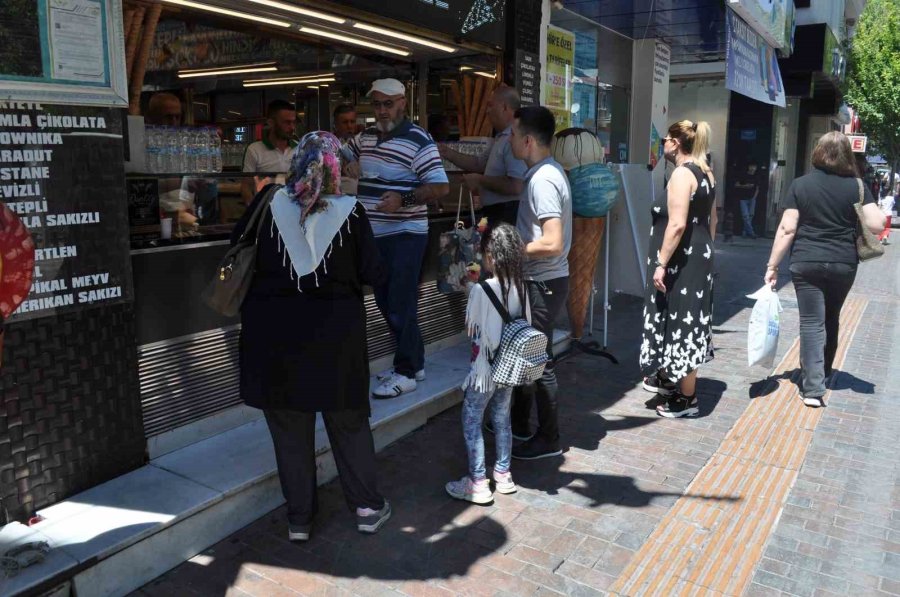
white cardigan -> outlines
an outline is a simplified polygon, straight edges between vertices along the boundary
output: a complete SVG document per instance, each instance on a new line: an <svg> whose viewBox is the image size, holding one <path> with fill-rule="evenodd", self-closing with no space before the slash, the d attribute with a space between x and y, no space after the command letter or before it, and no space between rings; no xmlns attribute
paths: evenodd
<svg viewBox="0 0 900 597"><path fill-rule="evenodd" d="M473 359L471 363L470 370L461 387L464 390L471 388L479 392L487 393L495 390L490 362L500 344L504 323L502 318L480 285L472 286L468 299L466 321L468 333L473 342ZM510 288L507 302L505 306L513 319L522 315L522 304L516 289ZM501 301L503 300L499 280L491 277L487 283ZM530 322L531 318L530 305L525 303L525 318Z"/></svg>

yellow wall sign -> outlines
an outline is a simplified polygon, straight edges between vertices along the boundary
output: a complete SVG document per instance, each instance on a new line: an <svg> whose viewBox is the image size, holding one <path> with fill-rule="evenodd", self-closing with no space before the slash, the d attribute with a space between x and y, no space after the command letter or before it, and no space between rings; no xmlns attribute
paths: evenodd
<svg viewBox="0 0 900 597"><path fill-rule="evenodd" d="M546 61L546 78L545 82L543 104L552 111L556 119L556 131L571 127L571 113L573 86L575 46L575 36L572 32L550 25L547 32Z"/></svg>

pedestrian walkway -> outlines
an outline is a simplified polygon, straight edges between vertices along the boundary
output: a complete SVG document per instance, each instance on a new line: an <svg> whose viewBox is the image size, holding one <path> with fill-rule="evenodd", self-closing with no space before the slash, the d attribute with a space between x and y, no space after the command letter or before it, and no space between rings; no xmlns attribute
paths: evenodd
<svg viewBox="0 0 900 597"><path fill-rule="evenodd" d="M604 595L900 595L900 472L893 455L899 414L891 406L900 367L890 365L900 357L899 260L891 246L885 258L863 266L844 313L838 370L825 409L809 410L796 398L796 304L787 272L782 274L780 295L785 306L776 372L746 366L746 330L751 302L744 296L758 289L771 241L740 240L718 247L715 326L716 359L702 370L698 390L702 411L697 419L664 420L645 408L637 366L640 330L640 301L618 296L610 318L610 348L621 364L578 353L558 365L561 390L560 425L567 450L562 458L512 463L519 493L498 496L490 507L455 502L444 493L443 484L462 475L467 467L457 407L441 414L379 454L381 488L394 505L394 518L377 536L359 536L336 481L321 488L321 510L309 542L298 546L287 542L283 509L278 509L141 589L139 595Z"/></svg>

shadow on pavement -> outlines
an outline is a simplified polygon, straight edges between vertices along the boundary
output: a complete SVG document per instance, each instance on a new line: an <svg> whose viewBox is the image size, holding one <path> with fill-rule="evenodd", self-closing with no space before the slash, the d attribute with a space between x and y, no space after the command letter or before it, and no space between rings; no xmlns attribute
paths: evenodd
<svg viewBox="0 0 900 597"><path fill-rule="evenodd" d="M752 399L767 396L778 390L780 380L788 380L800 390L800 369L796 368L776 376L771 376L753 383L750 387L749 396ZM835 391L848 390L861 394L873 394L875 390L875 385L848 372L835 369L832 379L827 389Z"/></svg>

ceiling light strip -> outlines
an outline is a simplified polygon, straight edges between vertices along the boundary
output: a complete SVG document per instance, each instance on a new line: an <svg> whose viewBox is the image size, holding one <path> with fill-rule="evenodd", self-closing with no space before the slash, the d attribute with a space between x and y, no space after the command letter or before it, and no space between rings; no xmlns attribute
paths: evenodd
<svg viewBox="0 0 900 597"><path fill-rule="evenodd" d="M268 67L261 67L240 69L236 69L200 72L186 73L178 73L178 78L192 78L199 77L220 76L261 72L278 71L277 67L273 66Z"/></svg>
<svg viewBox="0 0 900 597"><path fill-rule="evenodd" d="M482 71L474 71L473 74L484 77L492 79L496 79L496 74L494 74Z"/></svg>
<svg viewBox="0 0 900 597"><path fill-rule="evenodd" d="M208 67L202 68L180 69L177 74L200 73L222 70L226 70L250 68L276 66L276 62L272 61L264 62L245 64L226 66Z"/></svg>
<svg viewBox="0 0 900 597"><path fill-rule="evenodd" d="M457 52L456 48L435 42L419 37L363 23L357 22L352 25L355 28L390 37L429 47L450 53Z"/></svg>
<svg viewBox="0 0 900 597"><path fill-rule="evenodd" d="M289 85L293 84L300 85L305 85L317 83L327 83L334 82L335 78L326 78L324 79L313 79L291 80L262 81L260 82L249 82L245 81L243 84L244 87L253 87L272 86Z"/></svg>
<svg viewBox="0 0 900 597"><path fill-rule="evenodd" d="M273 0L248 0L251 2L274 8L299 14L309 17L323 20L338 24L344 24L346 19L333 15L328 14Z"/></svg>
<svg viewBox="0 0 900 597"><path fill-rule="evenodd" d="M165 3L221 14L234 17L263 23L286 28L291 26L290 22L268 18L211 5L187 0L161 0Z"/></svg>
<svg viewBox="0 0 900 597"><path fill-rule="evenodd" d="M310 75L300 75L286 76L278 78L271 78L251 79L243 81L246 83L271 82L286 81L311 81L314 79L331 78L335 77L335 73L320 73L322 74Z"/></svg>
<svg viewBox="0 0 900 597"><path fill-rule="evenodd" d="M342 42L378 50L402 56L409 56L410 52L406 50L369 41L359 38L344 35L334 32L303 26L299 28L299 32L336 40Z"/></svg>

